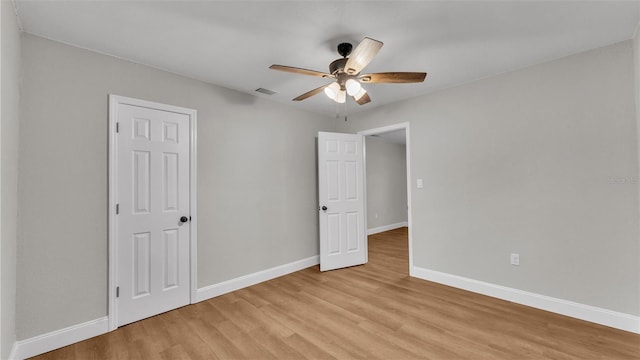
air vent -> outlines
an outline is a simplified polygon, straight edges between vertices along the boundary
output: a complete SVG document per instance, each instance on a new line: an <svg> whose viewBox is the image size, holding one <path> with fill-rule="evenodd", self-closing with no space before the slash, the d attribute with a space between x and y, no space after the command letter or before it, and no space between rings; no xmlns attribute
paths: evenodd
<svg viewBox="0 0 640 360"><path fill-rule="evenodd" d="M272 95L277 93L278 92L267 89L263 88L259 88L255 90L257 92L268 95Z"/></svg>

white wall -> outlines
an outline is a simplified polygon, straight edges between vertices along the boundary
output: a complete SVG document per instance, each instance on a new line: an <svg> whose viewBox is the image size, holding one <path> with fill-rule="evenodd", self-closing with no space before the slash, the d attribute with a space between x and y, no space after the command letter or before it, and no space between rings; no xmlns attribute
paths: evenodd
<svg viewBox="0 0 640 360"><path fill-rule="evenodd" d="M367 197L367 228L371 229L407 222L407 193L406 170L406 145L391 143L379 138L366 136L366 175Z"/></svg>
<svg viewBox="0 0 640 360"><path fill-rule="evenodd" d="M638 163L632 41L621 43L553 61L354 115L340 129L345 132L354 132L400 122L411 122L412 185L418 177L424 179L424 188L412 190L414 266L634 315L640 315L640 265L638 231ZM510 252L520 252L521 267L509 266Z"/></svg>
<svg viewBox="0 0 640 360"><path fill-rule="evenodd" d="M105 316L107 307L107 102L109 93L196 109L198 113L198 284L202 287L313 256L318 254L315 146L316 131L332 131L332 118L301 112L276 103L165 72L25 34L22 38L23 58L23 94L20 135L20 223L21 237L18 250L18 339L24 339Z"/></svg>
<svg viewBox="0 0 640 360"><path fill-rule="evenodd" d="M636 29L634 38L633 39L633 56L635 76L634 75L635 83L635 94L636 116L637 145L638 149L638 158L640 162L640 22ZM640 173L636 174L636 183L640 184ZM638 258L640 259L640 248L639 246ZM640 203L640 189L639 191L639 205ZM638 170L640 171L640 165Z"/></svg>
<svg viewBox="0 0 640 360"><path fill-rule="evenodd" d="M0 52L1 56L1 87L0 162L0 193L1 203L0 218L1 240L0 245L1 261L1 297L0 358L4 359L8 357L16 338L15 322L16 292L16 256L18 201L18 141L19 113L20 33L18 22L11 1L1 1L1 48Z"/></svg>

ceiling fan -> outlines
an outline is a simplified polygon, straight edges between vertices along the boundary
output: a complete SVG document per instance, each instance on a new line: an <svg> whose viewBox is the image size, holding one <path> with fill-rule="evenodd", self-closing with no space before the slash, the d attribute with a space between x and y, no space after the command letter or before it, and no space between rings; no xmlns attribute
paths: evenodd
<svg viewBox="0 0 640 360"><path fill-rule="evenodd" d="M282 65L271 65L270 69L330 79L335 79L335 81L307 92L291 100L294 101L302 101L323 91L329 98L339 103L345 103L347 95L351 96L358 105L363 105L372 101L361 83L416 83L423 82L427 74L423 72L392 72L361 74L362 70L372 61L383 45L380 41L366 37L352 50L353 46L349 43L338 44L337 51L343 57L334 61L329 66L329 73Z"/></svg>

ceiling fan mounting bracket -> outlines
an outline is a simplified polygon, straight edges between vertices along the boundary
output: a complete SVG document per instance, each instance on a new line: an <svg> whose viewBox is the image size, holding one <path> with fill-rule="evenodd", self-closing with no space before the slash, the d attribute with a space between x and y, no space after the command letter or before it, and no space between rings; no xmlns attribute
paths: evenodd
<svg viewBox="0 0 640 360"><path fill-rule="evenodd" d="M338 53L345 58L351 53L353 47L351 43L340 43L337 47Z"/></svg>

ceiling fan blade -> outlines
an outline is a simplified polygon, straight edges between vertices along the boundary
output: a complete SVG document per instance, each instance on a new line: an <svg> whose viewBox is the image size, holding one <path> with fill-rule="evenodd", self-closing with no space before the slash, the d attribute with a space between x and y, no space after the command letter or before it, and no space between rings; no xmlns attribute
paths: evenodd
<svg viewBox="0 0 640 360"><path fill-rule="evenodd" d="M312 76L329 78L333 78L334 76L330 74L317 71L300 68L275 64L270 66L270 69L299 74Z"/></svg>
<svg viewBox="0 0 640 360"><path fill-rule="evenodd" d="M330 84L327 84L307 92L291 100L294 101L300 101L304 100L321 92L328 86L332 84L333 83L328 83Z"/></svg>
<svg viewBox="0 0 640 360"><path fill-rule="evenodd" d="M354 96L354 101L360 105L363 105L368 103L372 101L371 100L368 94L369 93L366 93L358 99L356 100Z"/></svg>
<svg viewBox="0 0 640 360"><path fill-rule="evenodd" d="M365 37L356 47L351 53L344 67L345 72L351 75L357 74L372 61L383 45L382 42L369 38Z"/></svg>
<svg viewBox="0 0 640 360"><path fill-rule="evenodd" d="M384 73L377 73L365 74L359 77L359 80L364 83L416 83L423 82L427 74L418 72L388 72Z"/></svg>

